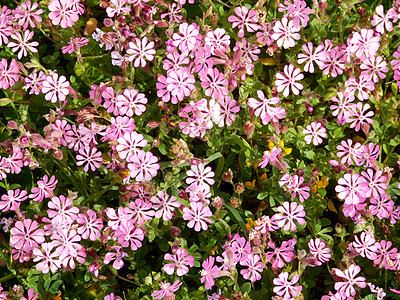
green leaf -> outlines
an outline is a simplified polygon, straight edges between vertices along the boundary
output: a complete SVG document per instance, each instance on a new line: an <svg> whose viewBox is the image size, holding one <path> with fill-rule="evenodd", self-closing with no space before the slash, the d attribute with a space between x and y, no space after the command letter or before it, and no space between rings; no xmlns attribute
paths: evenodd
<svg viewBox="0 0 400 300"><path fill-rule="evenodd" d="M251 283L249 282L245 282L242 286L241 290L242 294L249 293L251 289Z"/></svg>
<svg viewBox="0 0 400 300"><path fill-rule="evenodd" d="M246 140L243 139L243 138L236 135L231 135L230 138L233 142L239 145L241 149L244 153L246 157L249 157L251 153L251 147Z"/></svg>
<svg viewBox="0 0 400 300"><path fill-rule="evenodd" d="M248 231L244 222L242 218L236 209L232 206L226 203L223 205L228 208L228 209L232 214L235 219L241 228L247 238L248 235Z"/></svg>

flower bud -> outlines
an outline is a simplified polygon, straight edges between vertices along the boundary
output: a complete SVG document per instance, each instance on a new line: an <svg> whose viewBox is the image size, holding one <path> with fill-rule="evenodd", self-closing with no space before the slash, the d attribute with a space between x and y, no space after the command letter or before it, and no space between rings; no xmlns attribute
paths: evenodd
<svg viewBox="0 0 400 300"><path fill-rule="evenodd" d="M238 194L242 194L245 190L245 186L241 183L237 183L234 188L235 192Z"/></svg>
<svg viewBox="0 0 400 300"><path fill-rule="evenodd" d="M147 126L151 128L152 129L154 129L158 127L161 123L160 121L151 121L149 122L148 122Z"/></svg>
<svg viewBox="0 0 400 300"><path fill-rule="evenodd" d="M297 169L296 171L296 175L300 177L302 177L304 174L304 170L302 169Z"/></svg>
<svg viewBox="0 0 400 300"><path fill-rule="evenodd" d="M235 197L231 197L233 198L230 198L230 205L234 207L234 208L238 208L239 206L239 199Z"/></svg>
<svg viewBox="0 0 400 300"><path fill-rule="evenodd" d="M233 173L231 169L229 168L227 172L226 170L225 174L224 172L222 176L223 181L227 182L231 182L233 178Z"/></svg>
<svg viewBox="0 0 400 300"><path fill-rule="evenodd" d="M20 285L17 284L13 286L12 289L12 290L14 294L14 296L19 297L23 296L24 290L24 288Z"/></svg>
<svg viewBox="0 0 400 300"><path fill-rule="evenodd" d="M15 121L10 121L7 123L7 127L10 129L18 130L19 127L18 126Z"/></svg>
<svg viewBox="0 0 400 300"><path fill-rule="evenodd" d="M251 138L254 132L254 130L255 126L253 122L250 121L246 121L243 126L244 129L246 134L249 138Z"/></svg>
<svg viewBox="0 0 400 300"><path fill-rule="evenodd" d="M181 229L180 228L175 226L171 226L170 229L170 233L173 238L175 238L179 237L181 233Z"/></svg>
<svg viewBox="0 0 400 300"><path fill-rule="evenodd" d="M60 149L56 149L53 151L53 155L56 159L61 160L63 159L63 155L61 150Z"/></svg>
<svg viewBox="0 0 400 300"><path fill-rule="evenodd" d="M222 207L224 203L224 201L221 197L217 196L215 197L214 197L212 201L212 205L219 211Z"/></svg>

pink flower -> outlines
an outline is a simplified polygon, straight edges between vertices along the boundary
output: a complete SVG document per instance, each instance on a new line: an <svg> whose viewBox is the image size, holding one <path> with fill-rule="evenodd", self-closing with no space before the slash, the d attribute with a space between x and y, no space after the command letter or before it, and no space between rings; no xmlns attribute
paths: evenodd
<svg viewBox="0 0 400 300"><path fill-rule="evenodd" d="M362 71L360 76L362 75L366 75L376 83L381 79L387 78L386 77L386 73L387 73L389 69L388 69L386 61L384 61L382 56L376 56L378 57L373 56L375 57L368 58L362 62L360 68L366 71Z"/></svg>
<svg viewBox="0 0 400 300"><path fill-rule="evenodd" d="M309 196L310 187L306 185L303 184L305 178L294 175L292 178L292 187L291 185L292 198L294 198L296 197L296 193L299 198L300 202L304 202Z"/></svg>
<svg viewBox="0 0 400 300"><path fill-rule="evenodd" d="M356 103L358 104L352 106L349 112L350 114L350 118L348 122L351 123L349 128L355 128L356 131L359 131L361 128L364 132L368 132L369 124L373 124L373 120L370 118L374 116L374 111L367 111L370 107L371 106L367 103L363 105L361 102Z"/></svg>
<svg viewBox="0 0 400 300"><path fill-rule="evenodd" d="M235 234L231 245L231 249L233 252L234 258L234 262L235 264L239 262L239 263L245 261L250 253L252 253L252 250L251 245L249 241L247 241L245 237L240 237L239 234Z"/></svg>
<svg viewBox="0 0 400 300"><path fill-rule="evenodd" d="M48 8L50 11L49 17L53 24L54 25L58 25L60 24L62 28L65 28L72 27L75 21L76 22L79 18L79 13L71 8L72 1L68 0L66 1L52 0L48 6Z"/></svg>
<svg viewBox="0 0 400 300"><path fill-rule="evenodd" d="M332 113L333 116L337 116L337 123L340 124L345 124L349 119L350 115L349 111L351 107L352 103L355 99L353 94L349 93L346 88L345 94L341 93L343 92L338 92L337 97L332 97L332 102L337 103L339 104L337 105L331 105L329 109L334 110Z"/></svg>
<svg viewBox="0 0 400 300"><path fill-rule="evenodd" d="M163 220L166 221L171 220L173 217L173 213L175 209L176 208L180 208L181 204L177 199L175 196L170 196L162 191L158 191L157 193L157 197L155 196L151 197L149 201L153 203L153 209L156 211L154 217L159 218L163 217Z"/></svg>
<svg viewBox="0 0 400 300"><path fill-rule="evenodd" d="M19 68L17 62L13 59L8 67L8 65L7 60L3 58L0 63L0 88L4 89L8 89L10 87L14 86L15 84L19 79Z"/></svg>
<svg viewBox="0 0 400 300"><path fill-rule="evenodd" d="M337 154L338 158L342 157L341 159L341 163L344 164L352 165L353 163L353 159L357 150L361 147L361 144L357 142L354 146L353 148L352 146L353 142L350 138L346 141L341 141L341 144L337 146L337 149L340 150Z"/></svg>
<svg viewBox="0 0 400 300"><path fill-rule="evenodd" d="M101 229L104 227L103 222L101 218L97 218L97 217L96 213L92 210L90 209L86 211L86 214L81 214L83 213L78 214L77 223L81 225L78 227L77 232L81 235L83 239L90 239L91 241L95 241L101 237Z"/></svg>
<svg viewBox="0 0 400 300"><path fill-rule="evenodd" d="M175 293L179 289L182 284L178 279L171 285L170 283L166 282L162 282L158 285L160 286L160 290L155 291L150 295L155 299L173 299L175 298L174 291Z"/></svg>
<svg viewBox="0 0 400 300"><path fill-rule="evenodd" d="M293 221L297 221L301 225L305 225L305 219L306 213L303 205L299 205L295 202L288 203L290 202L285 201L282 205L277 208L278 213L273 216L276 221L278 226L282 228L286 231L294 231L298 228Z"/></svg>
<svg viewBox="0 0 400 300"><path fill-rule="evenodd" d="M354 237L354 241L352 243L353 247L358 254L365 258L367 258L371 260L374 260L376 256L375 254L376 250L377 250L375 237L371 234L367 232L362 232L359 238L356 234Z"/></svg>
<svg viewBox="0 0 400 300"><path fill-rule="evenodd" d="M139 148L144 148L147 144L147 140L145 140L143 135L138 133L134 131L130 133L126 133L121 137L117 139L118 143L116 147L116 149L118 152L121 159L125 159L133 155L137 155L139 150Z"/></svg>
<svg viewBox="0 0 400 300"><path fill-rule="evenodd" d="M281 21L278 20L275 24L273 28L274 33L271 37L276 41L278 46L281 47L283 46L286 49L290 48L295 46L295 40L299 40L301 36L300 35L299 33L300 27L296 27L293 20L289 20L285 17L283 17Z"/></svg>
<svg viewBox="0 0 400 300"><path fill-rule="evenodd" d="M129 212L132 212L133 216L133 221L140 225L145 223L146 221L151 220L153 216L154 218L155 212L152 208L154 208L153 207L152 203L148 202L148 200L140 198L138 198L134 201L129 202L129 207L130 208L125 208L126 212L129 209Z"/></svg>
<svg viewBox="0 0 400 300"><path fill-rule="evenodd" d="M122 259L125 257L128 257L128 254L126 252L122 251L122 247L118 246L112 246L111 248L115 250L117 252L115 253L111 252L107 252L104 257L104 261L103 259L104 264L109 264L111 260L115 259L113 263L113 267L117 270L121 269L123 267L124 263Z"/></svg>
<svg viewBox="0 0 400 300"><path fill-rule="evenodd" d="M27 191L18 189L14 190L8 190L7 194L3 194L1 197L0 205L0 209L4 212L6 212L10 210L15 211L19 208L20 204L20 202L24 201L28 198L27 193Z"/></svg>
<svg viewBox="0 0 400 300"><path fill-rule="evenodd" d="M35 32L27 30L26 31L25 30L21 36L21 32L15 32L17 33L11 35L11 39L12 38L17 41L15 42L10 42L8 43L8 47L12 48L12 51L15 52L19 50L17 57L20 59L27 56L29 51L33 53L37 53L38 51L35 47L39 45L38 41L29 42L32 38Z"/></svg>
<svg viewBox="0 0 400 300"><path fill-rule="evenodd" d="M196 45L201 38L202 36L199 32L199 28L197 27L199 26L194 23L189 25L188 23L183 23L179 25L179 33L174 33L172 37L173 39L173 45L177 47L178 47L181 52L186 52L190 51L195 48Z"/></svg>
<svg viewBox="0 0 400 300"><path fill-rule="evenodd" d="M122 222L118 228L117 229L115 235L118 239L118 243L122 246L124 247L128 247L130 243L130 246L131 250L134 251L141 247L142 245L141 241L143 241L144 237L144 233L142 229L136 227L133 221L129 220L131 221Z"/></svg>
<svg viewBox="0 0 400 300"><path fill-rule="evenodd" d="M329 261L331 257L331 249L328 247L326 242L321 240L318 238L314 239L311 239L308 243L309 248L310 250L310 254L316 258L320 263L324 263Z"/></svg>
<svg viewBox="0 0 400 300"><path fill-rule="evenodd" d="M58 196L60 197L53 197L48 203L48 207L49 209L47 211L49 218L53 219L58 216L61 216L62 220L65 220L68 224L72 224L77 218L77 214L79 213L79 208L75 207L72 207L72 200L69 198L62 195Z"/></svg>
<svg viewBox="0 0 400 300"><path fill-rule="evenodd" d="M297 242L296 239L290 239L292 240L282 242L281 247L277 248L273 242L271 241L268 242L268 246L274 250L266 253L266 261L269 262L275 257L275 258L272 264L272 269L276 269L284 267L285 263L286 262L290 262L295 256L294 251L294 247Z"/></svg>
<svg viewBox="0 0 400 300"><path fill-rule="evenodd" d="M214 284L214 278L218 277L220 269L216 266L214 266L215 258L211 256L208 259L204 260L202 264L203 270L200 271L201 276L201 283L206 282L205 285L206 290L210 290Z"/></svg>
<svg viewBox="0 0 400 300"><path fill-rule="evenodd" d="M42 17L41 19L40 15L43 14L43 10L39 9L36 11L33 10L37 9L39 4L37 2L33 2L33 3L29 0L20 4L14 12L14 16L17 21L18 19L18 25L22 26L22 29L25 30L30 26L31 28L35 28L36 24L40 24L42 21Z"/></svg>
<svg viewBox="0 0 400 300"><path fill-rule="evenodd" d="M168 71L166 81L167 87L167 91L171 93L171 96L175 97L181 101L182 101L185 96L189 96L191 92L195 87L195 80L193 76L189 73L187 69L179 69L175 70L171 69L173 70Z"/></svg>
<svg viewBox="0 0 400 300"><path fill-rule="evenodd" d="M386 28L386 30L390 33L393 29L393 25L390 19L393 19L396 15L396 13L393 8L389 9L386 15L384 13L384 5L380 5L376 7L376 11L377 15L373 15L373 20L372 18L371 25L376 26L375 30L381 34L384 34Z"/></svg>
<svg viewBox="0 0 400 300"><path fill-rule="evenodd" d="M265 267L264 263L260 262L261 259L259 255L250 253L246 259L241 261L240 263L243 267L244 266L248 267L248 269L242 269L240 272L244 279L249 279L250 277L251 282L254 282L261 279L261 273Z"/></svg>
<svg viewBox="0 0 400 300"><path fill-rule="evenodd" d="M371 205L369 207L371 214L375 215L380 219L389 218L390 214L394 209L394 201L386 194L385 194L378 197L371 198L370 201Z"/></svg>
<svg viewBox="0 0 400 300"><path fill-rule="evenodd" d="M299 296L302 290L302 286L295 286L295 285L299 280L299 276L298 274L294 274L291 280L289 282L289 273L287 272L281 272L278 277L273 280L273 282L275 286L273 290L277 295L283 297L283 299L288 299L295 298Z"/></svg>
<svg viewBox="0 0 400 300"><path fill-rule="evenodd" d="M102 154L96 147L92 147L91 149L86 145L83 149L79 149L79 153L76 157L77 161L75 165L80 166L86 163L84 167L84 172L88 172L89 167L93 172L98 168L101 166L101 162L103 162Z"/></svg>
<svg viewBox="0 0 400 300"><path fill-rule="evenodd" d="M45 274L49 272L50 269L52 272L56 272L61 266L61 262L58 258L60 255L59 248L58 248L52 253L53 248L54 249L55 245L52 243L44 243L41 245L41 249L38 248L34 248L33 251L34 258L33 261L35 262L42 261L36 265L36 270L41 271Z"/></svg>
<svg viewBox="0 0 400 300"><path fill-rule="evenodd" d="M284 4L287 6L285 6L281 3L279 9L278 7L278 11L282 12L287 10L289 12L284 16L290 18L288 19L293 19L295 27L300 27L300 22L302 27L306 27L309 20L309 16L307 16L311 13L311 9L308 7L306 2L301 0L293 0L293 4L286 0L285 0Z"/></svg>
<svg viewBox="0 0 400 300"><path fill-rule="evenodd" d="M188 253L185 249L181 248L178 248L174 254L174 255L167 253L164 256L164 260L172 260L173 262L174 263L169 263L164 265L163 269L168 275L172 275L175 271L175 267L177 276L182 276L188 273L189 271L189 267L194 267L194 258L193 256L188 254Z"/></svg>
<svg viewBox="0 0 400 300"><path fill-rule="evenodd" d="M32 249L36 248L45 241L44 233L45 234L43 229L38 229L38 223L30 219L26 219L22 221L17 221L14 226L10 231L11 235L10 240L10 245L16 249L21 249L26 252L30 252Z"/></svg>
<svg viewBox="0 0 400 300"><path fill-rule="evenodd" d="M198 232L202 229L203 230L207 230L208 226L207 223L213 223L212 219L207 219L213 215L211 211L208 206L204 206L201 202L191 202L190 205L190 209L186 207L183 210L183 219L187 221L189 220L190 221L186 224L189 228L193 228L194 226L194 230Z"/></svg>
<svg viewBox="0 0 400 300"><path fill-rule="evenodd" d="M357 166L371 167L375 166L375 162L378 158L380 153L380 150L379 145L376 145L372 142L367 145L363 145L360 147L354 150L353 158Z"/></svg>
<svg viewBox="0 0 400 300"><path fill-rule="evenodd" d="M127 157L128 167L130 170L130 177L134 179L138 182L147 181L151 181L151 179L157 175L157 172L160 167L157 161L159 159L150 152L146 152L140 149L137 154L133 155Z"/></svg>
<svg viewBox="0 0 400 300"><path fill-rule="evenodd" d="M30 288L28 291L28 298L22 297L21 296L20 300L36 300L38 298L39 294L39 293L38 291L35 295L35 292L33 288Z"/></svg>
<svg viewBox="0 0 400 300"><path fill-rule="evenodd" d="M208 69L207 73L199 74L200 76L201 84L202 88L206 89L205 92L206 96L211 96L212 99L222 99L226 96L228 95L229 91L227 87L228 85L228 81L225 77L224 74L219 72L217 68L212 68L214 69L209 68L211 69Z"/></svg>
<svg viewBox="0 0 400 300"><path fill-rule="evenodd" d="M364 196L368 198L372 196L371 195L375 198L379 198L381 196L379 195L384 195L387 188L386 180L386 176L383 176L383 171L379 170L374 174L374 170L370 168L366 171L368 172L363 171L362 170L361 175L366 179L367 185L364 185L366 191Z"/></svg>
<svg viewBox="0 0 400 300"><path fill-rule="evenodd" d="M205 45L210 47L210 50L213 55L217 52L225 53L228 48L230 44L230 37L223 28L217 28L213 31L208 31L204 39L205 41Z"/></svg>
<svg viewBox="0 0 400 300"><path fill-rule="evenodd" d="M327 137L326 130L322 125L320 122L315 122L315 121L305 127L307 128L303 130L303 134L305 134L304 138L307 144L311 144L312 141L315 146L316 146L322 143L322 138L326 138Z"/></svg>
<svg viewBox="0 0 400 300"><path fill-rule="evenodd" d="M53 174L50 180L47 175L44 175L43 180L38 181L37 183L37 187L33 187L31 190L31 195L30 193L29 198L33 199L33 201L41 202L44 198L50 198L54 196L53 190L55 189L56 185L58 182Z"/></svg>
<svg viewBox="0 0 400 300"><path fill-rule="evenodd" d="M61 49L63 54L67 54L65 53L71 54L75 52L78 53L80 52L80 48L87 45L89 41L87 38L83 37L77 38L79 37L72 37L67 46L63 46Z"/></svg>
<svg viewBox="0 0 400 300"><path fill-rule="evenodd" d="M244 37L244 28L246 28L247 32L254 32L258 30L259 26L257 23L258 21L258 17L257 13L254 9L249 10L249 8L245 6L239 7L241 6L239 6L235 8L235 14L237 15L229 16L228 21L233 23L232 24L232 28L238 27L239 28L238 37Z"/></svg>
<svg viewBox="0 0 400 300"><path fill-rule="evenodd" d="M218 102L220 106L221 117L219 122L218 123L218 127L223 127L225 122L227 126L231 126L233 122L234 122L236 118L236 114L240 111L240 104L238 101L231 99L231 96L227 96L222 99L221 101L221 98Z"/></svg>
<svg viewBox="0 0 400 300"><path fill-rule="evenodd" d="M278 92L282 92L283 90L283 95L288 98L289 92L289 87L295 95L299 95L299 91L303 89L303 85L299 83L295 82L301 80L305 77L304 76L299 68L294 68L296 67L292 64L288 65L285 65L284 69L284 73L277 73L276 75L276 79L275 84L277 87Z"/></svg>
<svg viewBox="0 0 400 300"><path fill-rule="evenodd" d="M129 116L127 117L132 117L134 114L138 116L142 115L146 110L146 105L148 101L144 93L138 93L138 91L132 88L124 90L123 94L118 95L116 98L116 105L119 109L119 114Z"/></svg>
<svg viewBox="0 0 400 300"><path fill-rule="evenodd" d="M255 116L260 116L261 120L264 125L266 125L270 122L273 117L274 114L272 105L278 104L281 100L277 97L273 97L269 99L265 97L263 91L259 90L257 92L258 98L262 101L258 101L254 98L250 98L247 100L247 104L250 108L254 109L254 112Z"/></svg>
<svg viewBox="0 0 400 300"><path fill-rule="evenodd" d="M374 82L370 80L372 78L366 73L361 73L358 80L354 77L350 77L345 83L346 88L345 92L351 94L351 95L355 95L356 90L357 92L357 98L361 101L368 100L369 98L369 92L374 90L375 86Z"/></svg>
<svg viewBox="0 0 400 300"><path fill-rule="evenodd" d="M339 269L335 268L331 270L334 271L337 276L342 278L346 281L342 282L336 282L335 284L335 288L338 292L343 293L348 297L356 295L356 291L354 287L354 285L356 285L361 288L365 288L367 284L366 284L365 280L367 280L363 277L356 277L356 276L361 270L361 268L357 265L352 264L349 268L344 271L344 272Z"/></svg>
<svg viewBox="0 0 400 300"><path fill-rule="evenodd" d="M212 186L213 185L215 181L213 178L215 174L209 166L207 167L202 163L198 164L200 165L192 165L190 171L189 169L186 173L188 177L186 179L186 183L189 184L208 185Z"/></svg>
<svg viewBox="0 0 400 300"><path fill-rule="evenodd" d="M357 204L363 202L359 199L365 197L365 185L367 185L366 181L363 177L356 173L352 174L346 173L343 178L338 179L338 184L335 189L338 194L338 198L344 200L348 204Z"/></svg>
<svg viewBox="0 0 400 300"><path fill-rule="evenodd" d="M379 49L380 45L380 34L375 34L374 30L370 29L363 29L359 32L355 32L352 37L349 41L349 51L354 54L359 58L363 59L373 57Z"/></svg>
<svg viewBox="0 0 400 300"><path fill-rule="evenodd" d="M337 76L342 74L345 68L346 59L345 56L345 51L341 48L338 46L328 51L325 51L325 56L321 70L323 70L323 75L327 75L330 73L332 77L337 77Z"/></svg>
<svg viewBox="0 0 400 300"><path fill-rule="evenodd" d="M30 88L29 94L32 94L39 95L41 90L43 86L43 82L44 82L47 76L47 75L44 74L43 71L38 71L40 72L34 72L24 79L25 81L26 86Z"/></svg>
<svg viewBox="0 0 400 300"><path fill-rule="evenodd" d="M307 42L309 43L303 45L302 47L303 51L307 54L299 53L298 56L298 61L297 59L298 64L306 63L304 67L304 71L312 73L314 73L314 66L313 62L315 62L320 68L322 67L324 63L323 62L325 58L325 54L323 45L321 45L317 46L317 47L313 53L313 45L311 42Z"/></svg>
<svg viewBox="0 0 400 300"><path fill-rule="evenodd" d="M133 61L134 59L134 67L139 67L139 64L143 69L146 65L146 63L145 59L149 60L147 61L152 61L156 52L154 48L154 42L148 42L148 38L145 36L141 41L139 38L135 38L133 42L129 42L129 48L126 52L130 55L129 57L129 61Z"/></svg>
<svg viewBox="0 0 400 300"><path fill-rule="evenodd" d="M375 247L376 247L374 252L375 256L373 259L374 259L374 264L378 266L378 267L382 267L382 266L386 269L393 269L394 263L396 259L397 249L395 247L391 249L389 248L393 245L391 241L382 240L379 242L375 242Z"/></svg>
<svg viewBox="0 0 400 300"><path fill-rule="evenodd" d="M55 73L51 76L47 76L43 84L42 92L46 94L45 99L52 102L53 103L58 102L56 101L62 102L66 100L66 96L70 93L68 88L70 85L65 76L60 76L56 73Z"/></svg>

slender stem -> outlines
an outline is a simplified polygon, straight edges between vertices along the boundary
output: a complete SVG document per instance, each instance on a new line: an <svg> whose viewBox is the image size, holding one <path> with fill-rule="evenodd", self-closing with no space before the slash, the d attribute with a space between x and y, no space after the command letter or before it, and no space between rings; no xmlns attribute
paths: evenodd
<svg viewBox="0 0 400 300"><path fill-rule="evenodd" d="M14 278L15 276L14 274L10 274L5 276L1 278L0 279L0 283L2 283L9 280L10 279Z"/></svg>
<svg viewBox="0 0 400 300"><path fill-rule="evenodd" d="M117 176L106 188L100 191L93 195L82 201L81 205L84 205L90 201L93 200L100 198L100 197L114 186L119 180L119 179Z"/></svg>

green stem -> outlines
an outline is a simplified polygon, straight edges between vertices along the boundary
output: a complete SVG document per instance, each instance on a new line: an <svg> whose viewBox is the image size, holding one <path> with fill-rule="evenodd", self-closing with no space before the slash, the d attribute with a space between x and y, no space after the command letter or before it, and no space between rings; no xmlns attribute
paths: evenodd
<svg viewBox="0 0 400 300"><path fill-rule="evenodd" d="M0 283L2 283L9 280L10 279L14 278L15 277L14 274L10 274L5 276L1 278L0 279Z"/></svg>
<svg viewBox="0 0 400 300"><path fill-rule="evenodd" d="M119 179L117 176L106 188L87 198L80 203L80 205L84 205L91 201L99 198L105 193L113 187L117 182L118 184Z"/></svg>

